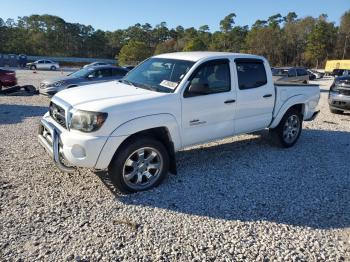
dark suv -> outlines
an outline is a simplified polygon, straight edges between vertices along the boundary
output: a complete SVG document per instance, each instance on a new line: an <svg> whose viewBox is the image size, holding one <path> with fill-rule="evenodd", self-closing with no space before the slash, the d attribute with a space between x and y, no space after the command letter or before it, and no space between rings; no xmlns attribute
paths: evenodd
<svg viewBox="0 0 350 262"><path fill-rule="evenodd" d="M340 114L346 111L350 110L350 75L346 75L348 76L341 76L336 78L330 88L328 99L329 106L331 112L336 114Z"/></svg>

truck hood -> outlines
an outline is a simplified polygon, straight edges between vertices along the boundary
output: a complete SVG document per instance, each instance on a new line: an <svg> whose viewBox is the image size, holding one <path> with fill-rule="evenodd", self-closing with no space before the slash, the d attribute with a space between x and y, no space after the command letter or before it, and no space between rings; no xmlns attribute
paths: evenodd
<svg viewBox="0 0 350 262"><path fill-rule="evenodd" d="M95 84L93 84L74 88L65 90L58 93L54 96L52 100L62 100L74 107L80 107L84 105L94 108L93 104L98 105L103 105L107 106L115 104L119 104L147 98L157 97L166 94L140 88L114 81Z"/></svg>

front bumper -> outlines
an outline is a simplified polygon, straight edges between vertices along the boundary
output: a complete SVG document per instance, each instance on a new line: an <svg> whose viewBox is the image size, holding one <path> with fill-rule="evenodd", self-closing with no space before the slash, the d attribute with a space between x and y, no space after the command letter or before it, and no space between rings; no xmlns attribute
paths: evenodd
<svg viewBox="0 0 350 262"><path fill-rule="evenodd" d="M58 125L47 113L41 120L39 127L38 141L45 149L53 159L58 168L63 172L70 173L74 171L73 166L91 168L95 168L103 147L107 141L107 137L95 137L81 133L77 131L69 131Z"/></svg>
<svg viewBox="0 0 350 262"><path fill-rule="evenodd" d="M330 108L340 110L350 110L350 96L330 92L329 94L328 101Z"/></svg>

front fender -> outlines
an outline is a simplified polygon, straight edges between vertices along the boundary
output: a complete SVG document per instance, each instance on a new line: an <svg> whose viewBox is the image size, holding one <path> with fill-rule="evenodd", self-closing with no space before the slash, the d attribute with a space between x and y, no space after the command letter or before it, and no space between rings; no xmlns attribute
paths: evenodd
<svg viewBox="0 0 350 262"><path fill-rule="evenodd" d="M103 169L107 168L115 153L124 140L130 136L141 131L159 127L166 127L169 133L170 138L174 145L174 149L176 150L180 149L182 144L181 139L180 133L179 126L174 116L170 114L157 114L153 115L149 115L136 118L126 122L118 126L110 135L102 149L96 164L95 169Z"/></svg>
<svg viewBox="0 0 350 262"><path fill-rule="evenodd" d="M280 122L282 118L288 110L289 109L293 106L298 104L302 104L303 105L303 109L302 113L305 117L305 112L307 112L309 111L308 106L307 100L308 100L307 96L303 95L297 95L295 96L294 96L285 101L275 115L272 122L269 127L270 128L275 128Z"/></svg>

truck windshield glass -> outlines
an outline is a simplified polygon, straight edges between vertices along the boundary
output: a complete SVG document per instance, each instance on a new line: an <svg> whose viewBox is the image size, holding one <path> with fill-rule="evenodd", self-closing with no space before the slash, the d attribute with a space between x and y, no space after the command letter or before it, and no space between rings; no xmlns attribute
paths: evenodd
<svg viewBox="0 0 350 262"><path fill-rule="evenodd" d="M174 92L177 86L185 75L190 69L193 66L194 62L190 61L173 59L157 58L150 58L128 73L122 81L128 84L134 85L134 86L151 90L159 92Z"/></svg>

